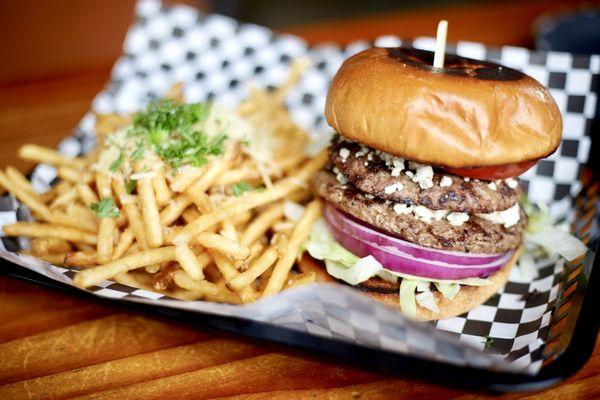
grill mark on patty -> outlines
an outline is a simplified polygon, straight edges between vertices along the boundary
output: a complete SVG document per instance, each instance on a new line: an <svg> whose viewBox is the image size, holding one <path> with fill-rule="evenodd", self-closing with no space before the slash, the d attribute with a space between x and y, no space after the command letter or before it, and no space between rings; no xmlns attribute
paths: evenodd
<svg viewBox="0 0 600 400"><path fill-rule="evenodd" d="M369 199L353 185L341 185L332 173L327 171L319 171L312 183L314 192L328 201L341 210L378 229L399 238L431 248L478 253L499 253L515 249L522 243L523 230L528 222L525 213L521 209L521 218L518 224L507 229L502 225L471 215L469 220L460 226L453 226L447 219L433 220L429 223L420 220L412 214L396 214L391 205L386 205L384 201L377 198Z"/></svg>
<svg viewBox="0 0 600 400"><path fill-rule="evenodd" d="M349 182L361 191L375 196L381 199L407 204L420 204L434 210L450 210L456 212L464 212L469 214L484 213L507 209L518 201L520 189L515 191L503 182L498 182L496 190L489 189L487 181L478 181L471 179L468 183L461 177L440 171L434 169L433 187L428 189L422 189L402 171L398 177L391 176L391 171L380 157L372 152L372 160L368 161L367 156L356 157L356 153L361 149L360 144L343 140L338 134L333 140L329 152L330 162L347 178ZM385 187L399 182L404 186L403 190L385 194ZM440 181L443 176L449 176L452 180L452 185L445 187L440 187ZM351 152L345 160L339 155L340 148L346 148Z"/></svg>

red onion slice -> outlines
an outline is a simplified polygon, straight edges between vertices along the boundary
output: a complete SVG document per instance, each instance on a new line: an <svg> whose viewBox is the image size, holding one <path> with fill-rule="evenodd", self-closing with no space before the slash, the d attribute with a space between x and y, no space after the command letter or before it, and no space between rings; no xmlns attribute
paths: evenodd
<svg viewBox="0 0 600 400"><path fill-rule="evenodd" d="M489 255L479 254L475 257L470 253L444 251L435 249L429 249L412 243L406 247L407 242L379 232L352 219L329 204L327 204L324 211L324 215L334 237L339 243L351 252L361 257L372 255L388 270L395 272L432 279L456 280L468 278L488 276L502 267L512 256L513 252ZM478 261L477 265L474 260Z"/></svg>
<svg viewBox="0 0 600 400"><path fill-rule="evenodd" d="M402 252L410 255L416 258L434 261L439 261L464 265L472 265L476 266L493 262L504 257L506 253L491 254L481 253L470 253L429 248L391 236L385 233L379 231L363 222L356 219L340 211L328 203L325 208L325 217L329 214L333 221L339 221L342 231L356 232L360 237L381 246L390 246L395 248Z"/></svg>

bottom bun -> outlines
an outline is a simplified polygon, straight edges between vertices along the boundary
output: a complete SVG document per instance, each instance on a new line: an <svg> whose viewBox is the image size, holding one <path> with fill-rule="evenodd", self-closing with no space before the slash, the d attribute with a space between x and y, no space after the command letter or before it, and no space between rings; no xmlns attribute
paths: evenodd
<svg viewBox="0 0 600 400"><path fill-rule="evenodd" d="M437 301L439 312L432 311L417 304L416 320L428 321L449 318L460 315L471 310L482 304L501 289L507 282L511 269L518 259L521 249L519 248L505 265L499 270L488 277L492 284L481 286L463 286L453 299L448 299L442 296L440 292L435 291L434 295ZM386 281L378 277L374 277L354 287L372 298L395 308L399 309L399 284ZM314 271L319 282L337 282L346 283L338 280L327 274L322 263L312 260L304 260L309 257L305 255L300 265L302 272Z"/></svg>

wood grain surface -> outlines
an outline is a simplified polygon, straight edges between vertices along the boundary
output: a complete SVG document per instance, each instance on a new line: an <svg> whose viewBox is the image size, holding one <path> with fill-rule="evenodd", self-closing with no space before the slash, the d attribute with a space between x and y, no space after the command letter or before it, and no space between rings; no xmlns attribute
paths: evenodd
<svg viewBox="0 0 600 400"><path fill-rule="evenodd" d="M282 399L322 398L327 399L480 399L489 396L439 386L434 383L383 375L320 357L209 330L191 328L168 321L115 309L5 276L0 276L0 399L61 399L68 398L169 399L173 398ZM16 159L16 149L27 141L53 146L72 129L90 105L90 101L108 79L109 68L100 66L78 72L4 84L0 88L0 155L2 168L11 163L26 172L31 166ZM528 43L523 27L530 26L533 15L558 2L533 1L523 8L496 6L495 24L487 12L475 6L452 15L462 22L461 39L482 40L489 43ZM406 37L422 35L423 21L431 22L438 18L439 11L410 14L422 23L406 28L404 15L386 15L290 29L314 42L326 39L340 41L386 33L400 33ZM557 387L536 394L513 394L495 397L499 399L600 399L600 348L597 344L592 358L581 371ZM518 29L506 29L507 19Z"/></svg>

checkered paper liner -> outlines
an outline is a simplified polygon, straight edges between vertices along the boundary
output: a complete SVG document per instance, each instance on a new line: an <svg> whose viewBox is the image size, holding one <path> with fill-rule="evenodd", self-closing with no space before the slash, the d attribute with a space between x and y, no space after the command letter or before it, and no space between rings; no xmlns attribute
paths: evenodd
<svg viewBox="0 0 600 400"><path fill-rule="evenodd" d="M459 365L534 374L542 367L542 352L559 286L563 263L556 259L539 259L537 279L523 279L518 268L513 268L508 283L501 292L482 305L461 316L430 323L422 323L406 319L396 311L345 286L317 284L285 291L275 296L242 307L198 301L183 302L155 293L108 281L88 290L97 296L255 320L318 336L337 339L371 348L397 352ZM124 54L114 66L110 83L94 99L92 110L101 113L127 113L140 109L150 101L163 95L174 82L184 82L186 101L213 101L233 106L248 94L247 81L259 86L275 87L286 78L291 60L307 56L313 64L288 96L287 104L296 122L316 137L329 130L323 117L324 101L329 82L345 58L371 46L391 47L400 45L433 49L433 38L421 38L410 42L389 36L370 41L355 42L343 47L328 45L311 47L295 36L277 34L257 25L239 23L229 17L202 14L186 6L165 7L155 0L144 0L137 4L137 21L130 29L124 45ZM478 43L460 42L447 50L471 58L492 59L525 72L549 87L563 115L564 123L563 141L557 152L526 173L522 180L531 201L548 203L554 216L567 217L571 209L571 199L581 188L578 176L589 155L591 122L594 117L596 97L592 90L600 71L600 56L575 56L567 53L535 52L516 47L490 48ZM75 272L14 252L28 246L27 239L2 237L0 257L70 286ZM94 145L94 115L90 112L84 117L74 133L59 144L60 151L73 156L85 153ZM0 198L0 225L31 219L28 210L11 197ZM31 173L35 190L44 191L56 181L56 170L50 166L41 164Z"/></svg>

